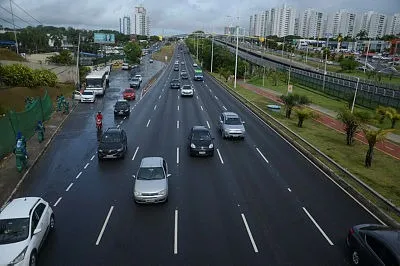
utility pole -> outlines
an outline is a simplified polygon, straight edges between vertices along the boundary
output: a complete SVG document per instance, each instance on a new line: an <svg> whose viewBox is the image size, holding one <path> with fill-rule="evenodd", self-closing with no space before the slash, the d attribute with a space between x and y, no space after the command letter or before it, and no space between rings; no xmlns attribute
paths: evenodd
<svg viewBox="0 0 400 266"><path fill-rule="evenodd" d="M363 72L365 73L366 72L367 62L369 51L370 47L370 43L371 39L369 39L368 44L367 51L365 57L365 63Z"/></svg>
<svg viewBox="0 0 400 266"><path fill-rule="evenodd" d="M323 81L323 93L325 89L325 83L327 71L327 54L328 56L329 47L329 37L327 37L327 44L326 49L327 49L326 51L325 58L324 72Z"/></svg>
<svg viewBox="0 0 400 266"><path fill-rule="evenodd" d="M199 43L198 33L196 33L196 41L197 39L196 46L197 47L196 49L197 53L196 51L196 58L198 61L198 41Z"/></svg>
<svg viewBox="0 0 400 266"><path fill-rule="evenodd" d="M359 77L357 77L357 82L355 92L353 99L351 111L352 114L353 112L355 103L358 89L359 81Z"/></svg>
<svg viewBox="0 0 400 266"><path fill-rule="evenodd" d="M236 26L236 46L235 61L235 65L234 82L234 87L236 90L236 85L237 73L238 57L238 32L239 28L240 27Z"/></svg>
<svg viewBox="0 0 400 266"><path fill-rule="evenodd" d="M81 39L80 32L78 36L79 40L78 38L77 56L76 69L76 73L77 81L78 89L80 89L80 85L79 68L79 63L80 47L80 43Z"/></svg>
<svg viewBox="0 0 400 266"><path fill-rule="evenodd" d="M211 59L211 73L213 73L213 52L214 40L214 36L212 32L212 44Z"/></svg>
<svg viewBox="0 0 400 266"><path fill-rule="evenodd" d="M14 16L12 6L12 0L10 0L10 8L12 16L13 28L15 41L16 53L19 54L19 50L17 36L15 26Z"/></svg>

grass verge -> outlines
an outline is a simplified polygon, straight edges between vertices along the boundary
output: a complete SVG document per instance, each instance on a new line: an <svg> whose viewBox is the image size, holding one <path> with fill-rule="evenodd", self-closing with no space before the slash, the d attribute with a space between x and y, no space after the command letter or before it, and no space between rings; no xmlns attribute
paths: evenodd
<svg viewBox="0 0 400 266"><path fill-rule="evenodd" d="M165 60L165 56L167 56L167 62L171 62L170 61L171 59L172 58L175 47L176 46L172 44L172 45L165 46L161 47L161 49L157 52L152 55L152 58L155 60L163 62L166 62Z"/></svg>
<svg viewBox="0 0 400 266"><path fill-rule="evenodd" d="M52 100L55 102L57 95L63 94L66 98L70 98L71 94L74 89L74 85L66 83L58 83L55 87L45 88L34 88L20 87L0 88L0 109L3 109L3 111L12 110L19 112L24 110L25 106L24 100L26 96L32 97L36 97L44 95L46 88Z"/></svg>
<svg viewBox="0 0 400 266"><path fill-rule="evenodd" d="M313 145L336 162L363 181L383 196L388 199L397 206L400 206L400 185L399 178L400 164L397 160L375 149L373 164L371 168L365 168L363 163L367 150L367 146L359 142L350 147L345 144L345 135L332 130L317 122L312 120L306 120L303 128L297 128L297 121L294 117L290 119L285 119L283 111L275 112L267 109L266 105L272 103L270 100L253 92L238 86L234 90L232 84L226 83L229 88L269 114ZM368 199L383 209L385 209L390 216L400 222L400 217L386 209L384 205L368 192L351 179L337 170L333 171ZM256 109L252 108L257 113L266 120L270 120L266 115ZM311 153L325 163L326 159L314 152ZM215 74L215 77L221 80L219 76Z"/></svg>
<svg viewBox="0 0 400 266"><path fill-rule="evenodd" d="M4 48L0 48L0 60L18 61L27 61L24 58L18 55L14 52L9 50L9 49Z"/></svg>
<svg viewBox="0 0 400 266"><path fill-rule="evenodd" d="M319 106L337 112L341 109L348 105L345 100L334 97L312 89L302 85L298 84L293 84L293 92L303 95L305 95L311 99L312 103ZM277 86L274 86L273 81L269 78L264 78L264 87L263 84L262 78L254 78L250 80L249 79L249 83L254 85L278 92L282 94L287 94L287 87L286 83L280 80L279 81ZM381 125L377 120L372 120L369 124L373 125L373 126L386 129L391 127L391 123L389 119L385 119ZM365 107L355 105L355 111L361 111L370 113L371 117L375 117L375 110L369 109ZM394 134L400 134L400 122L396 123Z"/></svg>

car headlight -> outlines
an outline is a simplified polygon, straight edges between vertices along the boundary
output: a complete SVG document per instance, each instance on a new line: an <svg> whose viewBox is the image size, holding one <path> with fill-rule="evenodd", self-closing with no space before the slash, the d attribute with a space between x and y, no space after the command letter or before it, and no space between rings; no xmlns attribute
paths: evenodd
<svg viewBox="0 0 400 266"><path fill-rule="evenodd" d="M16 264L22 261L24 258L27 248L26 246L21 253L10 263L11 265Z"/></svg>
<svg viewBox="0 0 400 266"><path fill-rule="evenodd" d="M123 147L120 148L116 150L118 151L119 152L123 151Z"/></svg>
<svg viewBox="0 0 400 266"><path fill-rule="evenodd" d="M162 190L159 192L158 193L158 194L163 196L166 195L166 190L164 190L166 189Z"/></svg>
<svg viewBox="0 0 400 266"><path fill-rule="evenodd" d="M211 143L209 146L210 149L213 148L213 144Z"/></svg>
<svg viewBox="0 0 400 266"><path fill-rule="evenodd" d="M192 148L196 148L196 147L192 142L190 146Z"/></svg>
<svg viewBox="0 0 400 266"><path fill-rule="evenodd" d="M104 151L100 149L99 151L98 149L98 152L102 152Z"/></svg>
<svg viewBox="0 0 400 266"><path fill-rule="evenodd" d="M140 196L143 194L141 192L135 191L134 194L136 196Z"/></svg>
<svg viewBox="0 0 400 266"><path fill-rule="evenodd" d="M124 110L127 112L129 111L129 108Z"/></svg>

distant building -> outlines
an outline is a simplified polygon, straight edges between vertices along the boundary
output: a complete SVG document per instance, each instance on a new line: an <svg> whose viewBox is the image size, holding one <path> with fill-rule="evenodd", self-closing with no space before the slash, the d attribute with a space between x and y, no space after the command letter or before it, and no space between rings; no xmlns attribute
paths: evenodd
<svg viewBox="0 0 400 266"><path fill-rule="evenodd" d="M150 20L148 16L147 17L147 12L145 8L140 6L141 7L135 7L134 14L134 30L133 34L140 35L144 35L149 36L150 34Z"/></svg>
<svg viewBox="0 0 400 266"><path fill-rule="evenodd" d="M122 18L120 18L120 33L124 34L125 35L130 35L131 33L131 21L129 16L125 16Z"/></svg>

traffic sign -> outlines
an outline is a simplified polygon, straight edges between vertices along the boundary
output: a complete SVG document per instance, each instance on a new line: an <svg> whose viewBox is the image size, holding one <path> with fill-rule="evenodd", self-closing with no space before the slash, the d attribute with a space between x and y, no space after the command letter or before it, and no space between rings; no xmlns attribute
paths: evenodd
<svg viewBox="0 0 400 266"><path fill-rule="evenodd" d="M292 93L293 91L293 85L289 84L291 85L288 85L288 93Z"/></svg>

